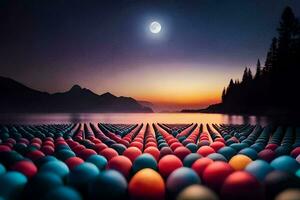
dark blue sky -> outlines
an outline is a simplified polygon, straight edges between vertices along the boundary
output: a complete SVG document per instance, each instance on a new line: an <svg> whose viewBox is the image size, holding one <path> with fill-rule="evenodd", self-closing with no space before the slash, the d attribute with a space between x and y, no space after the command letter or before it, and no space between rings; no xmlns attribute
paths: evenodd
<svg viewBox="0 0 300 200"><path fill-rule="evenodd" d="M276 35L276 31L282 11L288 5L292 7L296 15L300 17L300 1L296 0L181 0L152 1L134 0L120 1L112 0L106 1L94 0L1 0L0 5L0 75L12 77L32 87L50 92L67 90L71 85L78 83L99 93L109 91L119 95L128 95L149 100L154 99L160 92L169 91L169 87L164 88L164 80L179 78L183 88L186 83L179 73L188 79L197 72L199 79L190 84L208 87L200 79L207 78L206 73L210 76L211 84L217 85L210 90L215 90L219 93L222 87L226 85L230 77L236 78L242 73L244 66L255 65L257 58L261 58L263 62L272 37ZM155 19L162 24L162 32L154 38L148 30L148 24ZM151 91L142 91L159 87L151 82L161 82L161 88L152 95Z"/></svg>

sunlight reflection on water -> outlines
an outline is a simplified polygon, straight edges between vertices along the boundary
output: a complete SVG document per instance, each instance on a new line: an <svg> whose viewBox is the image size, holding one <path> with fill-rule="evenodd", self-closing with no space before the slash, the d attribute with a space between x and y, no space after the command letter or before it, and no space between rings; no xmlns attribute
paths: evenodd
<svg viewBox="0 0 300 200"><path fill-rule="evenodd" d="M260 124L264 126L269 123L269 119L266 117L249 116L233 115L215 114L193 113L96 113L68 113L50 114L0 114L0 124L39 124L62 123L92 122L95 123L99 122L104 123L122 123L126 124L139 123L157 123L155 122L164 123L200 123L207 124L205 123L213 124L211 123L223 124L241 124L245 123L256 124Z"/></svg>

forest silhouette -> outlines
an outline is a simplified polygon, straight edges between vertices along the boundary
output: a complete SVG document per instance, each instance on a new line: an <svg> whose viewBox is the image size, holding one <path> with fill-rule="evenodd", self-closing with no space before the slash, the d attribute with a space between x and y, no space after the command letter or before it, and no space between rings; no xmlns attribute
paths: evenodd
<svg viewBox="0 0 300 200"><path fill-rule="evenodd" d="M259 59L258 58L255 75L254 73L253 75L251 69L246 67L241 81L237 79L235 80L231 79L228 86L222 91L222 103L212 105L205 109L197 111L204 112L240 114L263 114L267 115L284 114L295 114L300 112L300 96L299 92L300 80L299 70L300 64L300 24L290 7L286 7L282 14L279 26L277 29L278 33L278 36L273 38L263 67Z"/></svg>

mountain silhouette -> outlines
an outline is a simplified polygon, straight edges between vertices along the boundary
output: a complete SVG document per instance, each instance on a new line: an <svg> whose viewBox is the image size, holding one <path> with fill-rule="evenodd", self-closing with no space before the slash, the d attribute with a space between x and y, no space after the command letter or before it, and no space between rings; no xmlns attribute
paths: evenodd
<svg viewBox="0 0 300 200"><path fill-rule="evenodd" d="M0 76L0 91L1 95L0 102L0 113L24 113L59 112L57 113L66 112L94 112L124 112L128 113L133 112L153 112L151 108L143 106L134 99L130 97L124 97L122 96L118 97L108 92L101 95L95 93L88 89L82 87L78 85L74 85L71 89L65 92L51 94L46 92L42 92L28 87L12 79Z"/></svg>

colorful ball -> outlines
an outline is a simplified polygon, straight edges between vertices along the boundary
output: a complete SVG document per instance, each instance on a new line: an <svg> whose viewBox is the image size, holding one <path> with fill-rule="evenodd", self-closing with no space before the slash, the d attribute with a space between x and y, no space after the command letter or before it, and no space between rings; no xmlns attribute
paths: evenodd
<svg viewBox="0 0 300 200"><path fill-rule="evenodd" d="M148 153L152 155L156 160L157 162L159 160L160 152L156 147L151 147L153 146L146 148L144 151L144 153Z"/></svg>
<svg viewBox="0 0 300 200"><path fill-rule="evenodd" d="M27 185L26 184L25 190L23 196L24 194L25 199L31 199L33 200L44 199L46 193L51 190L56 188L57 187L63 186L63 182L61 178L57 175L51 172L39 172L36 176L32 177Z"/></svg>
<svg viewBox="0 0 300 200"><path fill-rule="evenodd" d="M131 160L131 162L134 162L135 159L142 154L141 150L140 150L136 147L130 147L123 152L123 156L125 156Z"/></svg>
<svg viewBox="0 0 300 200"><path fill-rule="evenodd" d="M197 145L193 143L190 143L186 145L186 149L187 147L192 153L196 153L198 149L198 146Z"/></svg>
<svg viewBox="0 0 300 200"><path fill-rule="evenodd" d="M278 194L286 189L291 188L299 188L300 183L298 178L295 176L291 174L287 173L283 171L273 170L275 171L270 172L265 178L264 182L266 194L267 199L274 199Z"/></svg>
<svg viewBox="0 0 300 200"><path fill-rule="evenodd" d="M127 178L129 177L132 166L130 159L124 156L117 156L113 158L108 162L108 169L112 169L120 172L123 176Z"/></svg>
<svg viewBox="0 0 300 200"><path fill-rule="evenodd" d="M276 156L275 152L270 149L265 149L261 151L258 153L258 158L259 158L268 162L271 162Z"/></svg>
<svg viewBox="0 0 300 200"><path fill-rule="evenodd" d="M201 182L200 178L199 177L194 170L191 169L186 167L181 167L172 172L168 178L166 184L167 189L171 196L177 195L177 194L185 188L191 185L196 184L200 184Z"/></svg>
<svg viewBox="0 0 300 200"><path fill-rule="evenodd" d="M222 187L221 192L222 199L229 200L241 200L239 199L248 200L264 200L264 195L262 186L260 184L256 178L247 172L243 171L238 171L231 174L226 178Z"/></svg>
<svg viewBox="0 0 300 200"><path fill-rule="evenodd" d="M30 178L36 174L38 170L36 166L33 162L25 160L17 162L11 167L11 171L12 170L18 171L22 173L29 178Z"/></svg>
<svg viewBox="0 0 300 200"><path fill-rule="evenodd" d="M271 166L275 169L282 171L284 171L293 174L300 168L300 164L293 158L289 156L281 156L275 159L271 162Z"/></svg>
<svg viewBox="0 0 300 200"><path fill-rule="evenodd" d="M195 161L203 157L199 154L197 153L191 153L185 157L183 161L183 165L186 167L191 167Z"/></svg>
<svg viewBox="0 0 300 200"><path fill-rule="evenodd" d="M289 189L285 190L276 196L275 200L300 200L300 189Z"/></svg>
<svg viewBox="0 0 300 200"><path fill-rule="evenodd" d="M163 157L162 157L158 163L158 168L159 172L162 176L166 178L167 177L175 170L178 168L182 167L183 165L180 159L177 157L173 155L167 155Z"/></svg>
<svg viewBox="0 0 300 200"><path fill-rule="evenodd" d="M57 175L63 179L65 179L69 173L69 169L67 165L61 161L57 160L58 161L51 161L44 164L40 167L39 172L51 172Z"/></svg>
<svg viewBox="0 0 300 200"><path fill-rule="evenodd" d="M219 141L214 141L216 142L211 143L210 146L211 147L216 151L214 152L216 152L220 149L225 146L225 144Z"/></svg>
<svg viewBox="0 0 300 200"><path fill-rule="evenodd" d="M155 159L152 155L148 154L143 154L138 157L137 157L133 163L132 168L133 173L135 173L140 170L146 168L150 168L156 170L157 168L157 163Z"/></svg>
<svg viewBox="0 0 300 200"><path fill-rule="evenodd" d="M118 171L112 170L106 170L98 176L96 177L94 181L90 183L90 187L89 192L90 199L94 200L103 199L120 200L125 198L127 189L127 182L125 178Z"/></svg>
<svg viewBox="0 0 300 200"><path fill-rule="evenodd" d="M233 156L230 160L229 163L233 169L234 168L236 170L243 170L248 164L252 162L251 158L247 157L249 156L241 155L237 155Z"/></svg>
<svg viewBox="0 0 300 200"><path fill-rule="evenodd" d="M112 158L119 155L117 151L111 148L106 148L102 150L99 154L105 157L107 160L108 161Z"/></svg>
<svg viewBox="0 0 300 200"><path fill-rule="evenodd" d="M231 147L225 146L218 150L218 153L222 154L227 160L229 160L237 153L235 149Z"/></svg>
<svg viewBox="0 0 300 200"><path fill-rule="evenodd" d="M191 185L186 188L181 192L179 194L176 199L177 200L218 200L218 196L212 191L208 188L204 186L200 185Z"/></svg>
<svg viewBox="0 0 300 200"><path fill-rule="evenodd" d="M147 200L164 200L165 194L165 184L163 179L157 172L152 169L147 168L141 170L134 175L131 180L130 180L128 189L131 199L136 200L140 199Z"/></svg>
<svg viewBox="0 0 300 200"><path fill-rule="evenodd" d="M204 170L203 175L203 181L207 186L216 191L219 192L223 183L228 176L235 171L234 170L234 169L227 163L220 161L215 161L207 166Z"/></svg>
<svg viewBox="0 0 300 200"><path fill-rule="evenodd" d="M201 158L197 160L193 163L192 168L198 175L202 180L203 174L203 173L206 167L210 164L214 162L212 159L205 157L203 158Z"/></svg>
<svg viewBox="0 0 300 200"><path fill-rule="evenodd" d="M220 161L227 162L227 159L221 154L217 153L214 153L210 154L206 157L209 158L215 161Z"/></svg>
<svg viewBox="0 0 300 200"><path fill-rule="evenodd" d="M70 187L63 186L52 189L46 194L45 200L82 200L82 198L80 194L77 191Z"/></svg>
<svg viewBox="0 0 300 200"><path fill-rule="evenodd" d="M246 169L244 170L248 172L257 178L258 180L262 182L268 173L270 173L273 169L270 164L263 160L256 160L247 165Z"/></svg>
<svg viewBox="0 0 300 200"><path fill-rule="evenodd" d="M185 157L191 153L191 152L188 148L181 146L179 147L177 147L174 151L174 155L175 155L182 160L184 160Z"/></svg>
<svg viewBox="0 0 300 200"><path fill-rule="evenodd" d="M245 148L241 150L240 150L238 154L246 155L247 156L253 160L256 160L258 156L257 152L253 149L248 147L249 148Z"/></svg>
<svg viewBox="0 0 300 200"><path fill-rule="evenodd" d="M212 147L206 146L202 146L198 149L197 153L198 153L203 156L205 157L212 153L215 153L215 151Z"/></svg>
<svg viewBox="0 0 300 200"><path fill-rule="evenodd" d="M104 170L106 167L108 162L107 161L105 157L100 155L92 155L86 159L86 162L89 162L93 164L100 170Z"/></svg>
<svg viewBox="0 0 300 200"><path fill-rule="evenodd" d="M26 176L19 172L12 171L6 173L1 176L0 177L0 196L4 198L5 199L10 199L14 200L16 199L20 199L21 195L22 192L27 182L27 180Z"/></svg>
<svg viewBox="0 0 300 200"><path fill-rule="evenodd" d="M78 157L71 157L67 159L66 158L65 163L69 168L70 169L72 170L73 168L83 163L84 161L84 160Z"/></svg>

